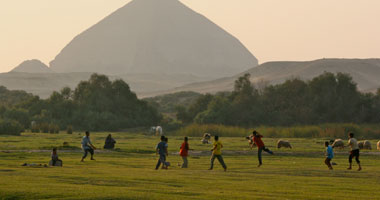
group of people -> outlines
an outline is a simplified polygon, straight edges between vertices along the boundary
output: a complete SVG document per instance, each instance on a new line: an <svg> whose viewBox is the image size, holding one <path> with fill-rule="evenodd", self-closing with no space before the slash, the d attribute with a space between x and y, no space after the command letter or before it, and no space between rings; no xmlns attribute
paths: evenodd
<svg viewBox="0 0 380 200"><path fill-rule="evenodd" d="M161 136L161 140L156 146L156 154L160 155L155 169L158 170L162 163L162 169L167 169L170 163L165 160L168 155L168 138L164 136ZM210 166L209 170L213 170L214 164L216 158L222 166L225 172L227 170L227 166L224 161L222 154L223 145L219 139L219 136L214 136L213 148L211 148L212 154L210 161ZM262 151L268 152L268 153L273 155L273 152L266 148L261 138L264 137L257 132L258 131L253 131L252 136L253 134L253 139L254 143L258 148L258 155L259 163L258 167L262 166L262 157L261 155ZM182 158L183 162L180 168L188 168L188 151L193 149L190 149L188 141L188 137L184 137L184 140L180 148L179 154Z"/></svg>
<svg viewBox="0 0 380 200"><path fill-rule="evenodd" d="M160 167L163 169L167 169L170 164L166 159L168 155L168 138L164 136L161 136L160 141L156 146L156 152L159 156L159 158L155 168L157 171ZM222 156L222 151L223 145L219 139L218 135L214 136L213 148L211 149L212 153L210 161L210 166L209 170L213 170L215 158L217 159L222 166L225 172L227 169L227 165L226 165ZM349 165L348 170L352 170L352 160L354 157L358 165L358 171L362 170L359 158L359 148L358 141L354 137L354 133L349 133L348 145L351 149L349 157ZM251 136L252 138L251 148L257 145L258 151L258 160L259 162L258 167L262 166L262 150L272 155L275 154L267 148L262 140L263 136L256 131L253 131ZM81 145L82 143L83 155L81 161L82 163L87 156L89 152L91 156L91 160L95 160L93 156L94 156L94 151L96 148L92 143L90 139L90 134L87 130L85 135L82 139ZM184 137L184 140L180 147L179 154L183 161L181 168L188 168L188 153L190 149L188 141L188 137ZM328 141L325 142L326 152L326 156L325 163L331 171L333 168L331 162L334 157L334 153L333 148ZM62 161L58 157L57 150L58 149L54 148L51 155L53 167L58 162L60 162L62 167ZM105 147L110 144L112 144L112 149L116 141L112 138L111 134L107 137Z"/></svg>
<svg viewBox="0 0 380 200"><path fill-rule="evenodd" d="M91 156L91 160L95 160L94 157L94 150L96 150L96 148L92 143L90 139L90 132L86 130L85 135L82 139L81 144L83 152L83 156L82 157L81 162L84 162L84 160L88 155L89 152ZM62 166L62 160L59 159L57 151L57 148L53 148L51 155L51 160L52 166L57 166L59 162L59 166ZM113 149L115 145L116 141L112 138L111 134L109 134L106 139L105 142L104 149Z"/></svg>
<svg viewBox="0 0 380 200"><path fill-rule="evenodd" d="M358 165L358 171L361 171L362 169L360 162L359 157L360 152L358 143L357 139L354 138L354 133L349 133L349 136L348 145L351 149L349 156L349 167L346 169L351 170L352 168L352 159L355 158L356 162ZM334 157L334 153L333 148L329 143L328 141L325 142L326 152L326 156L325 163L331 171L333 168L331 162L331 161Z"/></svg>

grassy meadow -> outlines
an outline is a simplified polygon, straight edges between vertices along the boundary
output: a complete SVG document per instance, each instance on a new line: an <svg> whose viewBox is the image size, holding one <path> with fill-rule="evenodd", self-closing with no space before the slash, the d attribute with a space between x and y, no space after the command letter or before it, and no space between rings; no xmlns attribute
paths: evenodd
<svg viewBox="0 0 380 200"><path fill-rule="evenodd" d="M284 138L291 142L293 149L276 149L277 138L264 138L265 145L276 152L273 156L263 153L263 166L259 168L255 149L251 150L248 146L248 142L242 137L220 137L224 147L224 159L228 167L226 173L216 160L214 171L208 171L211 145L202 145L199 137L190 137L190 147L195 150L189 155L189 169L181 169L178 165L182 160L177 154L183 136L169 136L169 155L168 160L172 166L167 170L153 170L158 158L155 154L154 148L158 141L159 137L138 133L111 133L117 142L115 151L102 150L107 133L92 133L91 138L94 144L98 149L95 154L96 161L90 161L88 157L83 163L79 162L82 155L80 144L83 133L65 134L24 133L20 136L0 136L0 199L145 199L380 199L380 191L376 189L380 186L380 155L375 146L377 141L371 140L373 150L363 150L361 156L363 171L346 171L347 165L348 149L336 150L336 155L333 161L338 164L330 172L324 164L324 150L323 143L326 138ZM50 151L54 146L59 148L58 154L64 163L64 167L22 167L23 163L47 164L50 159Z"/></svg>

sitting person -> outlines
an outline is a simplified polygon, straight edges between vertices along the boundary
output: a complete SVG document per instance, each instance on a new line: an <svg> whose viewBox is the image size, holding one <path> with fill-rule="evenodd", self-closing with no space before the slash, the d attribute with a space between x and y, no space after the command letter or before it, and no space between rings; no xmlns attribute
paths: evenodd
<svg viewBox="0 0 380 200"><path fill-rule="evenodd" d="M51 166L62 166L63 163L61 162L63 161L58 158L57 150L58 149L54 148L53 149L51 156L52 159L50 163Z"/></svg>
<svg viewBox="0 0 380 200"><path fill-rule="evenodd" d="M104 149L114 149L114 148L116 141L112 138L111 134L109 134L106 139L105 142Z"/></svg>

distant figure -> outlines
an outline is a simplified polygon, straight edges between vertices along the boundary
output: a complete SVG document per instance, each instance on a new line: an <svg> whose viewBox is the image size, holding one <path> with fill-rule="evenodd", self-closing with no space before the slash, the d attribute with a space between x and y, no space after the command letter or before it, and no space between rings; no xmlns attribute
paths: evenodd
<svg viewBox="0 0 380 200"><path fill-rule="evenodd" d="M156 129L156 133L157 137L158 135L162 136L163 134L163 130L161 126L157 126Z"/></svg>
<svg viewBox="0 0 380 200"><path fill-rule="evenodd" d="M211 138L211 134L209 133L204 133L202 140L202 144L209 144L209 142Z"/></svg>
<svg viewBox="0 0 380 200"><path fill-rule="evenodd" d="M331 171L332 170L333 170L331 163L331 159L332 160L334 156L333 148L330 144L329 146L329 142L327 141L325 142L326 152L326 156L325 163Z"/></svg>
<svg viewBox="0 0 380 200"><path fill-rule="evenodd" d="M258 133L258 132L254 130L252 134L253 134L254 138L253 137L254 142L258 148L258 157L259 163L258 167L260 167L262 164L262 155L261 157L262 151L264 151L268 153L273 155L273 152L271 151L267 148L265 146L261 138L264 137Z"/></svg>
<svg viewBox="0 0 380 200"><path fill-rule="evenodd" d="M248 136L244 137L248 140L249 147L252 149L254 147L256 147L255 142L254 144L253 137L254 139L253 135Z"/></svg>
<svg viewBox="0 0 380 200"><path fill-rule="evenodd" d="M156 131L156 127L154 126L152 126L149 131L150 134L155 135Z"/></svg>
<svg viewBox="0 0 380 200"><path fill-rule="evenodd" d="M96 160L93 158L94 152L95 148L96 149L95 145L94 147L90 140L90 135L89 131L86 131L86 136L83 137L81 144L82 144L82 148L84 152L84 154L81 160L82 163L87 156L88 152L90 152L91 156L91 160Z"/></svg>
<svg viewBox="0 0 380 200"><path fill-rule="evenodd" d="M63 161L58 158L57 149L55 148L53 148L51 155L51 163L48 163L52 166L61 166L62 168Z"/></svg>
<svg viewBox="0 0 380 200"><path fill-rule="evenodd" d="M162 163L162 169L167 169L166 162L166 157L168 154L167 146L168 148L168 146L166 142L165 136L161 136L161 141L157 144L156 149L156 154L159 154L159 159L155 168L157 171Z"/></svg>
<svg viewBox="0 0 380 200"><path fill-rule="evenodd" d="M114 149L116 141L112 138L111 134L109 134L106 139L105 142L104 149Z"/></svg>
<svg viewBox="0 0 380 200"><path fill-rule="evenodd" d="M360 171L362 170L359 158L359 154L360 152L357 140L354 137L354 133L349 133L349 137L348 144L351 148L351 151L349 157L349 167L346 169L351 170L352 168L352 159L354 156L358 165L359 166L358 171Z"/></svg>
<svg viewBox="0 0 380 200"><path fill-rule="evenodd" d="M190 150L188 142L188 137L184 137L184 141L181 146L180 149L180 156L181 156L183 160L183 164L182 164L181 168L188 168L188 158L187 160L188 155L188 151Z"/></svg>
<svg viewBox="0 0 380 200"><path fill-rule="evenodd" d="M214 139L215 140L213 144L213 149L211 149L212 153L211 160L211 165L209 169L209 170L213 170L214 162L214 161L216 157L224 169L225 172L227 169L227 167L224 161L222 156L222 152L221 150L223 147L222 143L219 141L219 137L217 136L215 136Z"/></svg>

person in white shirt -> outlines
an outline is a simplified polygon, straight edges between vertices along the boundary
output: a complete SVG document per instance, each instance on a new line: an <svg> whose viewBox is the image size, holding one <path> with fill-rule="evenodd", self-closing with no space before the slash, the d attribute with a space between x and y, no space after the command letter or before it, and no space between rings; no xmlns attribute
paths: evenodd
<svg viewBox="0 0 380 200"><path fill-rule="evenodd" d="M358 170L359 172L362 169L361 166L359 159L359 148L357 140L354 137L354 133L349 133L349 137L348 144L349 145L351 149L349 157L349 168L346 169L351 170L352 168L352 159L354 156L359 167Z"/></svg>
<svg viewBox="0 0 380 200"><path fill-rule="evenodd" d="M96 147L92 145L90 138L90 134L89 131L86 131L86 136L83 137L81 144L82 144L82 148L84 152L84 154L81 160L82 163L87 156L88 152L90 152L91 156L91 160L96 160L93 158L94 152L94 151L96 148Z"/></svg>

